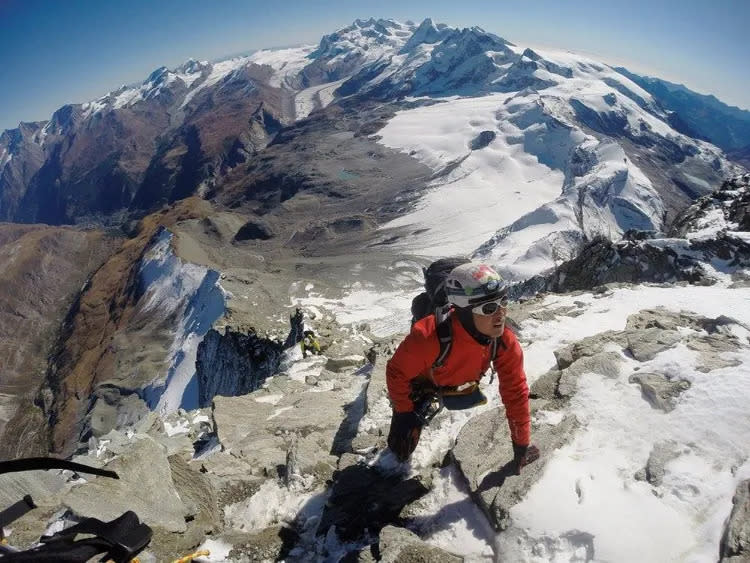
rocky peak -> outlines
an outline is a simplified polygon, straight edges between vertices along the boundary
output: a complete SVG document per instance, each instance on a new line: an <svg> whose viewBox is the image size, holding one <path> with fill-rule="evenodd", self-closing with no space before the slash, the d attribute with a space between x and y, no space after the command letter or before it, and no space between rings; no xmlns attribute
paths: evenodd
<svg viewBox="0 0 750 563"><path fill-rule="evenodd" d="M33 142L37 139L39 134L48 122L44 121L40 122L21 122L17 128L5 130L0 134L0 165L0 170L6 161L5 158L18 153L23 147L25 142Z"/></svg>
<svg viewBox="0 0 750 563"><path fill-rule="evenodd" d="M159 84L165 81L170 71L165 66L161 66L152 72L143 84L148 83Z"/></svg>
<svg viewBox="0 0 750 563"><path fill-rule="evenodd" d="M210 63L190 58L182 65L175 70L175 72L188 74L192 74L203 71L211 66Z"/></svg>
<svg viewBox="0 0 750 563"><path fill-rule="evenodd" d="M450 33L450 28L444 24L434 24L431 18L426 18L417 28L399 53L408 53L412 51L420 45L425 44L434 44L444 40L446 36Z"/></svg>
<svg viewBox="0 0 750 563"><path fill-rule="evenodd" d="M322 60L329 60L343 54L350 56L359 56L369 60L373 60L387 54L393 54L404 45L413 32L414 26L399 23L392 20L357 20L350 26L341 29L331 34L323 36L317 49L307 56L311 59Z"/></svg>
<svg viewBox="0 0 750 563"><path fill-rule="evenodd" d="M719 232L736 231L750 232L750 174L743 174L730 179L724 182L719 189L700 198L681 215L675 219L670 231L670 236L694 238L710 236Z"/></svg>
<svg viewBox="0 0 750 563"><path fill-rule="evenodd" d="M54 112L48 124L50 131L58 135L66 135L72 131L77 125L82 117L82 106L79 104L67 104Z"/></svg>
<svg viewBox="0 0 750 563"><path fill-rule="evenodd" d="M731 274L738 284L747 283L743 270L750 266L750 175L745 174L725 182L714 192L701 198L676 219L669 236L659 232L633 229L625 232L621 240L613 241L603 237L597 237L585 243L575 257L561 264L551 273L534 277L513 287L512 292L519 296L532 295L540 291L562 292L594 288L609 283L639 283L648 282L665 283L684 282L706 285L714 284L719 278L719 272Z"/></svg>

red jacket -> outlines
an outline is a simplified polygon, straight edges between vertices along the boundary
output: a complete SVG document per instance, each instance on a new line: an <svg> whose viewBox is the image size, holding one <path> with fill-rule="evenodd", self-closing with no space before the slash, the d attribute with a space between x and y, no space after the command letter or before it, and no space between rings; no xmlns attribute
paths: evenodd
<svg viewBox="0 0 750 563"><path fill-rule="evenodd" d="M395 412L410 412L415 406L409 397L412 379L421 376L427 379L440 350L434 314L417 321L387 364L386 377L388 390ZM530 413L526 377L523 368L523 354L515 334L506 326L493 363L498 375L499 392L505 407L513 442L526 446L530 441ZM432 377L438 386L456 386L479 379L480 375L489 367L491 345L483 346L466 331L454 315L451 320L452 324L452 346L444 365L433 370Z"/></svg>

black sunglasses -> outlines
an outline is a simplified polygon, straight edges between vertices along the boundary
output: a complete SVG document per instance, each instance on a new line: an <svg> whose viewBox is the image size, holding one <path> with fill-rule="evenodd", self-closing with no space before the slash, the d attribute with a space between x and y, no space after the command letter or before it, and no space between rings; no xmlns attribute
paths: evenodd
<svg viewBox="0 0 750 563"><path fill-rule="evenodd" d="M487 302L486 302L476 306L471 309L473 313L480 315L486 316L490 316L496 313L501 308L505 309L508 305L508 296L504 296L496 300Z"/></svg>

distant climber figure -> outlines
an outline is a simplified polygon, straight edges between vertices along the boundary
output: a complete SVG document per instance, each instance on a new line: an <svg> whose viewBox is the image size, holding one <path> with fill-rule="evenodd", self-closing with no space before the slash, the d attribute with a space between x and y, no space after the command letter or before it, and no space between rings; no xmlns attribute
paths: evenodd
<svg viewBox="0 0 750 563"><path fill-rule="evenodd" d="M299 308L295 308L295 315L290 315L290 324L294 332L294 336L291 345L295 344L302 341L303 337L303 313Z"/></svg>
<svg viewBox="0 0 750 563"><path fill-rule="evenodd" d="M321 351L320 346L312 330L306 330L303 334L303 338L301 342L301 347L303 355L303 359L307 357L307 353L310 352L315 355L320 355Z"/></svg>

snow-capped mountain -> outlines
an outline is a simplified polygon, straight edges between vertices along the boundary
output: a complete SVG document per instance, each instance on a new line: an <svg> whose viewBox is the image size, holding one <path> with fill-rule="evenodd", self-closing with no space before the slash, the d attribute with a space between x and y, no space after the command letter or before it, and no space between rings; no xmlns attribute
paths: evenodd
<svg viewBox="0 0 750 563"><path fill-rule="evenodd" d="M214 63L189 61L177 69L158 68L142 84L126 86L91 102L64 106L47 122L40 123L37 134L29 136L23 149L0 139L0 154L4 154L0 171L0 215L3 219L28 222L68 223L93 222L120 223L129 209L146 209L193 194L203 182L217 177L267 144L273 133L293 116L285 117L283 96L266 84L267 73L242 58ZM25 172L23 178L6 170L11 156ZM26 123L20 129L5 133L5 137L19 136L14 132L30 128Z"/></svg>
<svg viewBox="0 0 750 563"><path fill-rule="evenodd" d="M477 27L460 29L426 20L419 25L372 19L360 21L322 38L318 46L268 51L215 63L190 60L177 69L158 68L141 84L126 86L89 103L64 106L26 142L32 146L22 151L0 141L0 170L4 171L11 159L24 160L24 178L10 171L0 177L0 217L13 220L67 222L95 219L118 223L129 209L136 214L164 202L220 189L230 171L265 147L280 129L334 102L359 105L373 99L401 105L407 96L450 104L448 96L470 96L482 105L485 95L501 92L507 96L497 100L498 121L509 122L508 105L513 98L514 121L523 122L524 152L560 172L574 165L571 155L591 150L572 142L542 147L536 129L557 124L607 141L615 139L627 156L649 160L640 165L656 193L680 192L662 206L666 209L683 206L730 170L720 153L672 129L669 114L645 91L619 73L596 61L568 54L536 52L516 46ZM661 212L659 202L642 211L650 218ZM457 164L453 174L462 174L468 163ZM687 171L662 173L665 165ZM527 100L529 109L518 109L521 98ZM440 168L455 165L446 159ZM493 228L512 228L509 223ZM603 156L590 154L589 161Z"/></svg>
<svg viewBox="0 0 750 563"><path fill-rule="evenodd" d="M526 49L480 29L362 19L314 44L212 63L189 61L179 69L158 69L143 81L88 103L63 106L48 122L25 124L0 136L0 218L87 223L86 233L104 234L89 224L115 224L99 251L75 235L55 246L55 239L80 229L25 228L1 243L12 286L0 294L6 332L33 341L11 353L28 366L22 394L1 381L2 450L16 456L53 454L118 471L122 479L110 483L69 473L0 477L0 509L31 491L41 507L11 529L10 545L24 548L86 516L109 520L130 509L157 532L141 560L259 561L423 560L432 561L599 561L742 560L750 551L747 523L750 512L750 416L748 176L721 183L738 169L713 145L690 135L656 97L607 65L580 55ZM386 362L409 327L411 299L422 289L422 269L432 257L469 253L497 267L515 285L509 314L524 351L524 368L532 391L533 439L542 456L516 476L506 471L513 452L495 377L481 378L488 404L462 411L444 411L427 426L409 464L397 464L385 445L391 414L385 379ZM68 262L50 259L60 248L82 257L80 270L52 291L35 277L64 276ZM299 340L306 329L314 330L322 353L305 356ZM68 314L39 326L37 311L54 306ZM32 308L25 293L36 286L47 290Z"/></svg>

